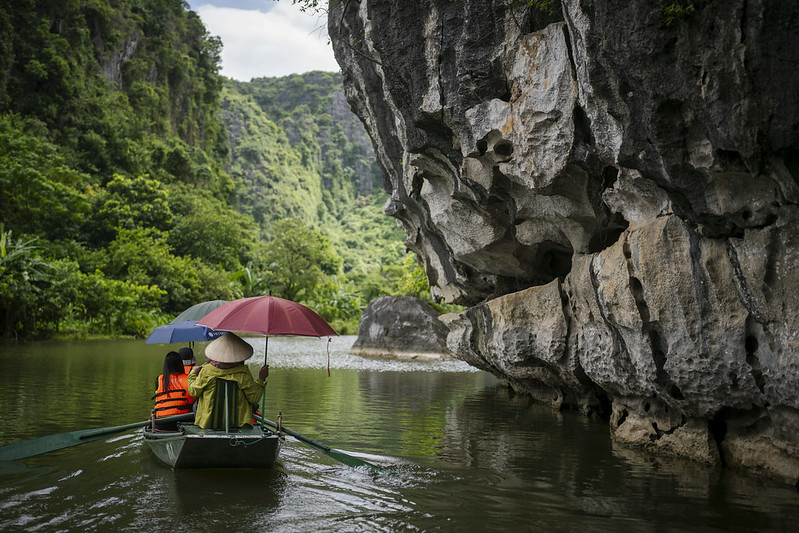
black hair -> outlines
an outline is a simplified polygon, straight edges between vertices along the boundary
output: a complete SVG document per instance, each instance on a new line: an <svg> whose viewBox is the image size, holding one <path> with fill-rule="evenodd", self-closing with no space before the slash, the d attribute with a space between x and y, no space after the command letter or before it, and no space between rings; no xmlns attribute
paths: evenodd
<svg viewBox="0 0 799 533"><path fill-rule="evenodd" d="M184 368L181 356L176 351L171 351L166 354L164 362L163 373L163 381L165 389L169 389L168 388L172 374L184 374Z"/></svg>
<svg viewBox="0 0 799 533"><path fill-rule="evenodd" d="M188 347L183 347L178 350L178 353L181 357L183 361L190 361L195 362L196 360L192 349Z"/></svg>

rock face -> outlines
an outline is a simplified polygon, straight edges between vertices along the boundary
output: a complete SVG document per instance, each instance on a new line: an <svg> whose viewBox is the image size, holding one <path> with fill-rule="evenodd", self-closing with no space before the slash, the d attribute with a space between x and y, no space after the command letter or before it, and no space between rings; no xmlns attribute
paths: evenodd
<svg viewBox="0 0 799 533"><path fill-rule="evenodd" d="M438 359L451 356L447 346L447 329L439 319L440 313L420 299L407 296L385 296L376 299L369 303L359 324L358 337L349 352L357 355L387 357L394 357L404 359Z"/></svg>
<svg viewBox="0 0 799 533"><path fill-rule="evenodd" d="M448 321L448 345L456 356L507 380L512 386L556 407L571 407L608 416L614 440L654 451L735 466L793 483L799 480L799 73L799 50L794 33L799 17L799 4L774 0L713 0L693 3L695 10L668 25L661 1L563 0L553 16L508 0L420 1L365 0L331 4L329 28L351 106L369 130L391 199L383 209L406 229L406 246L418 254L436 297L472 307Z"/></svg>

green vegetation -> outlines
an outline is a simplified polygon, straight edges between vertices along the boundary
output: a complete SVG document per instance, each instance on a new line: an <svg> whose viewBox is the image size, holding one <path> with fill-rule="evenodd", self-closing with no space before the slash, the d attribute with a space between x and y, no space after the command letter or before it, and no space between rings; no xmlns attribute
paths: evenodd
<svg viewBox="0 0 799 533"><path fill-rule="evenodd" d="M353 333L366 302L379 295L424 290L406 283L421 269L404 254L402 232L379 211L386 199L367 136L343 100L340 74L318 72L241 84L218 75L220 44L181 0L28 0L0 5L0 257L0 316L3 338L92 335L143 336L196 302L269 293L302 301L320 312L340 333Z"/></svg>
<svg viewBox="0 0 799 533"><path fill-rule="evenodd" d="M695 11L695 8L693 2L681 0L672 1L662 0L663 10L666 25L669 26L677 20L686 18Z"/></svg>

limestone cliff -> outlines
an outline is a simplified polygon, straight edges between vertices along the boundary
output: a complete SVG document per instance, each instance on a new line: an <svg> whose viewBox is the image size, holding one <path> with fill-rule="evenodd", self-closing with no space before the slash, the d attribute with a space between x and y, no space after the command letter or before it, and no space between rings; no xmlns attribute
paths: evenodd
<svg viewBox="0 0 799 533"><path fill-rule="evenodd" d="M664 453L738 466L796 484L799 477L799 151L799 4L774 0L694 0L694 11L668 25L661 1L563 0L551 16L515 0L361 0L330 3L329 28L350 103L371 135L391 199L384 209L406 229L406 246L418 254L437 298L471 306L464 314L447 317L449 348L460 358L506 379L512 386L554 406L607 414L615 440Z"/></svg>

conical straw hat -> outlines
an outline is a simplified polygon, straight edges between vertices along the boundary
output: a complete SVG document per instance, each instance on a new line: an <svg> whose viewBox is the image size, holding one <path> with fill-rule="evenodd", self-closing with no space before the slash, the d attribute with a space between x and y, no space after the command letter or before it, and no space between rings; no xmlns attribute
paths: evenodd
<svg viewBox="0 0 799 533"><path fill-rule="evenodd" d="M220 362L230 363L241 362L250 358L253 354L253 347L245 341L233 333L227 332L222 336L209 343L205 349L205 354L207 358Z"/></svg>

